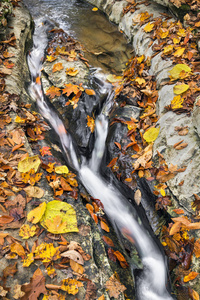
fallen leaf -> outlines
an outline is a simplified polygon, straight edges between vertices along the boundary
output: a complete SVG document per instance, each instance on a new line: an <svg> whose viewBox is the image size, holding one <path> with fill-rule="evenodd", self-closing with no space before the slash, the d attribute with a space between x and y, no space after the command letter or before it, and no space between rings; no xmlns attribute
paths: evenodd
<svg viewBox="0 0 200 300"><path fill-rule="evenodd" d="M4 288L2 286L0 286L0 295L1 297L5 297L8 292L8 291L4 290ZM5 298L2 298L5 299ZM6 299L7 299L7 298Z"/></svg>
<svg viewBox="0 0 200 300"><path fill-rule="evenodd" d="M26 257L23 261L23 267L29 267L34 261L34 256L32 252L28 254L27 255Z"/></svg>
<svg viewBox="0 0 200 300"><path fill-rule="evenodd" d="M117 258L120 263L120 264L122 267L123 268L127 268L128 267L128 263L126 261L125 257L117 250L118 251L114 251L114 254Z"/></svg>
<svg viewBox="0 0 200 300"><path fill-rule="evenodd" d="M68 174L69 172L69 170L66 165L61 165L63 166L59 166L55 167L55 172L58 174Z"/></svg>
<svg viewBox="0 0 200 300"><path fill-rule="evenodd" d="M181 222L175 222L172 226L169 232L169 235L173 235L180 231L182 225Z"/></svg>
<svg viewBox="0 0 200 300"><path fill-rule="evenodd" d="M177 49L173 54L175 57L181 57L183 54L185 50L185 48L179 47Z"/></svg>
<svg viewBox="0 0 200 300"><path fill-rule="evenodd" d="M15 299L19 299L20 298L21 300L21 296L22 298L25 294L25 293L21 291L21 288L22 286L18 284L16 284L14 288L14 294L13 298Z"/></svg>
<svg viewBox="0 0 200 300"><path fill-rule="evenodd" d="M87 125L90 129L93 134L95 127L95 121L91 116L87 115Z"/></svg>
<svg viewBox="0 0 200 300"><path fill-rule="evenodd" d="M0 216L0 226L4 226L6 224L10 223L15 219L13 217L4 215L2 216Z"/></svg>
<svg viewBox="0 0 200 300"><path fill-rule="evenodd" d="M178 109L183 107L183 104L182 106L184 99L185 98L181 98L181 95L177 95L179 96L175 96L171 102L171 105L172 109Z"/></svg>
<svg viewBox="0 0 200 300"><path fill-rule="evenodd" d="M14 243L12 244L11 244L10 248L11 252L15 253L21 257L24 258L25 256L25 251L22 245L18 243Z"/></svg>
<svg viewBox="0 0 200 300"><path fill-rule="evenodd" d="M183 281L186 282L190 281L196 278L199 273L195 272L190 272L189 274L184 277Z"/></svg>
<svg viewBox="0 0 200 300"><path fill-rule="evenodd" d="M78 251L74 250L69 250L64 252L60 255L63 257L67 257L82 265L84 265L84 261L82 257Z"/></svg>
<svg viewBox="0 0 200 300"><path fill-rule="evenodd" d="M76 95L80 90L80 86L71 84L70 82L69 84L65 84L65 88L63 89L62 93L67 95L68 97L73 93Z"/></svg>
<svg viewBox="0 0 200 300"><path fill-rule="evenodd" d="M25 173L31 171L29 170L34 169L35 173L37 172L41 163L40 159L39 159L38 155L34 155L36 156L28 157L24 159L18 163L18 171L21 172Z"/></svg>
<svg viewBox="0 0 200 300"><path fill-rule="evenodd" d="M178 95L184 93L185 92L189 89L189 85L187 84L179 84L175 85L173 89L175 95L176 94Z"/></svg>
<svg viewBox="0 0 200 300"><path fill-rule="evenodd" d="M44 202L42 203L37 207L29 212L27 216L27 220L32 223L35 224L39 222L43 216L45 212L47 204Z"/></svg>
<svg viewBox="0 0 200 300"><path fill-rule="evenodd" d="M86 94L91 96L92 95L96 95L95 91L91 89L85 89Z"/></svg>
<svg viewBox="0 0 200 300"><path fill-rule="evenodd" d="M46 210L40 222L42 226L48 230L49 232L57 234L60 233L74 232L78 232L76 216L76 213L74 209L70 204L63 202L55 200L47 203ZM55 219L60 222L55 223Z"/></svg>
<svg viewBox="0 0 200 300"><path fill-rule="evenodd" d="M75 70L75 68L67 68L66 71L66 75L72 76L72 77L76 76L79 72L79 70Z"/></svg>
<svg viewBox="0 0 200 300"><path fill-rule="evenodd" d="M114 247L114 243L113 242L110 238L106 236L102 236L102 238L106 244L112 247Z"/></svg>
<svg viewBox="0 0 200 300"><path fill-rule="evenodd" d="M99 8L96 7L92 8L92 11L98 11L98 9Z"/></svg>
<svg viewBox="0 0 200 300"><path fill-rule="evenodd" d="M137 205L139 205L141 201L141 196L142 198L141 191L138 189L137 189L134 195L134 199Z"/></svg>
<svg viewBox="0 0 200 300"><path fill-rule="evenodd" d="M184 214L184 210L182 209L177 208L177 209L172 210L177 214Z"/></svg>
<svg viewBox="0 0 200 300"><path fill-rule="evenodd" d="M61 95L60 88L52 86L53 87L48 88L46 92L46 95L50 97L50 99L53 99L55 97L59 97Z"/></svg>
<svg viewBox="0 0 200 300"><path fill-rule="evenodd" d="M73 191L73 190L65 178L61 177L60 182L61 186L64 192L65 191Z"/></svg>
<svg viewBox="0 0 200 300"><path fill-rule="evenodd" d="M115 275L113 274L106 283L105 286L108 291L110 297L115 297L113 298L118 299L119 295L122 293L126 290L126 287L120 283L120 281L116 279Z"/></svg>
<svg viewBox="0 0 200 300"><path fill-rule="evenodd" d="M36 186L29 186L25 188L24 189L24 190L26 193L28 197L42 198L44 194L44 190Z"/></svg>
<svg viewBox="0 0 200 300"><path fill-rule="evenodd" d="M117 76L113 74L109 74L108 76L107 74L106 80L110 82L110 83L114 83L118 82L123 78L121 76Z"/></svg>
<svg viewBox="0 0 200 300"><path fill-rule="evenodd" d="M28 283L23 284L20 290L26 294L19 299L21 300L25 300L29 299L33 300L37 300L41 294L46 294L47 292L46 288L45 287L45 278L43 275L42 271L38 268L34 273L32 278L30 279L30 283L26 284Z"/></svg>
<svg viewBox="0 0 200 300"><path fill-rule="evenodd" d="M78 293L78 287L82 287L83 285L83 283L79 281L78 281L75 279L67 278L69 279L66 279L62 280L61 290L62 288L62 290L68 292L66 293L74 295Z"/></svg>
<svg viewBox="0 0 200 300"><path fill-rule="evenodd" d="M51 148L47 146L45 146L41 148L40 151L41 155L43 156L48 155L52 155L51 151L50 150Z"/></svg>
<svg viewBox="0 0 200 300"><path fill-rule="evenodd" d="M91 281L88 281L87 284L85 299L86 300L96 300L97 298L97 287L95 283Z"/></svg>
<svg viewBox="0 0 200 300"><path fill-rule="evenodd" d="M52 72L54 73L63 69L63 67L62 63L57 63L53 65Z"/></svg>
<svg viewBox="0 0 200 300"><path fill-rule="evenodd" d="M47 55L46 57L46 61L51 62L55 61L57 58L55 56L49 55L51 56Z"/></svg>
<svg viewBox="0 0 200 300"><path fill-rule="evenodd" d="M77 273L82 274L84 273L84 269L82 265L78 263L71 259L70 260L70 266L73 271Z"/></svg>
<svg viewBox="0 0 200 300"><path fill-rule="evenodd" d="M19 236L21 236L23 240L24 239L29 239L29 238L34 236L36 234L37 228L34 224L31 228L28 224L23 224L25 225L22 225L19 231Z"/></svg>
<svg viewBox="0 0 200 300"><path fill-rule="evenodd" d="M154 23L150 23L150 22L142 29L147 33L152 31L154 27Z"/></svg>
<svg viewBox="0 0 200 300"><path fill-rule="evenodd" d="M159 132L160 129L158 128L151 128L149 129L144 133L143 138L149 143L150 143L156 140L158 136Z"/></svg>
<svg viewBox="0 0 200 300"><path fill-rule="evenodd" d="M116 157L112 159L111 162L106 166L109 167L113 167L116 163L118 159L118 157Z"/></svg>
<svg viewBox="0 0 200 300"><path fill-rule="evenodd" d="M60 254L59 247L54 247L53 243L43 243L36 247L36 249L34 251L35 256L38 258L42 259L43 264L44 263L47 262L51 262L52 260L56 260L60 258Z"/></svg>
<svg viewBox="0 0 200 300"><path fill-rule="evenodd" d="M102 229L106 231L106 232L110 232L110 230L108 226L105 222L101 220L100 224Z"/></svg>
<svg viewBox="0 0 200 300"><path fill-rule="evenodd" d="M173 79L179 79L180 74L183 70L184 71L190 74L191 72L191 68L188 66L184 64L178 64L174 66L169 72L170 74Z"/></svg>

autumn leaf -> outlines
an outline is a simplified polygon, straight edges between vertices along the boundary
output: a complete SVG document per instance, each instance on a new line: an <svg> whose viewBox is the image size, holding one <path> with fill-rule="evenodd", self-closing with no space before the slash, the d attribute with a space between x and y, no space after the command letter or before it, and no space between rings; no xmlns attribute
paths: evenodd
<svg viewBox="0 0 200 300"><path fill-rule="evenodd" d="M73 190L65 178L61 177L60 182L61 186L64 191L73 191Z"/></svg>
<svg viewBox="0 0 200 300"><path fill-rule="evenodd" d="M177 214L184 214L184 210L179 208L172 210Z"/></svg>
<svg viewBox="0 0 200 300"><path fill-rule="evenodd" d="M194 246L194 252L196 257L199 258L200 256L200 239L199 239L195 241Z"/></svg>
<svg viewBox="0 0 200 300"><path fill-rule="evenodd" d="M110 230L108 226L105 222L101 220L100 224L102 229L106 231L106 232L110 232Z"/></svg>
<svg viewBox="0 0 200 300"><path fill-rule="evenodd" d="M25 188L24 189L28 197L42 198L44 194L44 190L36 186L29 186Z"/></svg>
<svg viewBox="0 0 200 300"><path fill-rule="evenodd" d="M142 29L147 33L152 31L154 27L154 23L150 23L150 22Z"/></svg>
<svg viewBox="0 0 200 300"><path fill-rule="evenodd" d="M99 8L96 7L92 8L92 11L98 11L98 9Z"/></svg>
<svg viewBox="0 0 200 300"><path fill-rule="evenodd" d="M52 72L54 73L63 69L63 67L62 63L57 63L53 65Z"/></svg>
<svg viewBox="0 0 200 300"><path fill-rule="evenodd" d="M62 93L67 95L69 97L73 92L75 95L80 91L80 87L78 85L74 85L70 83L69 84L65 84L65 88L63 89Z"/></svg>
<svg viewBox="0 0 200 300"><path fill-rule="evenodd" d="M169 30L165 28L160 28L158 32L158 34L161 39L165 39L169 34Z"/></svg>
<svg viewBox="0 0 200 300"><path fill-rule="evenodd" d="M183 54L185 50L185 48L178 47L177 50L172 54L176 57L181 57Z"/></svg>
<svg viewBox="0 0 200 300"><path fill-rule="evenodd" d="M92 95L96 95L95 91L91 89L85 89L86 94L92 96Z"/></svg>
<svg viewBox="0 0 200 300"><path fill-rule="evenodd" d="M43 264L44 263L47 262L51 262L52 260L56 260L60 258L60 254L59 247L54 247L53 243L41 243L39 246L38 245L34 251L35 256L38 258L42 259Z"/></svg>
<svg viewBox="0 0 200 300"><path fill-rule="evenodd" d="M59 166L55 167L55 172L58 174L68 174L69 172L69 170L66 165L61 165L63 166Z"/></svg>
<svg viewBox="0 0 200 300"><path fill-rule="evenodd" d="M190 281L196 278L199 273L195 272L190 272L189 274L184 277L183 281L186 282Z"/></svg>
<svg viewBox="0 0 200 300"><path fill-rule="evenodd" d="M172 109L178 109L184 106L182 105L184 100L185 99L181 98L181 95L177 95L179 96L175 96L171 102L171 105Z"/></svg>
<svg viewBox="0 0 200 300"><path fill-rule="evenodd" d="M120 263L120 264L122 267L123 268L127 268L128 266L128 262L127 264L126 260L122 254L117 250L118 251L114 251L114 254L117 258Z"/></svg>
<svg viewBox="0 0 200 300"><path fill-rule="evenodd" d="M178 95L184 93L185 92L189 89L189 85L187 84L179 84L175 85L173 89L175 95L176 94Z"/></svg>
<svg viewBox="0 0 200 300"><path fill-rule="evenodd" d="M18 163L18 171L21 172L25 173L31 171L29 170L34 169L35 172L37 172L41 163L41 161L38 156L39 155L34 155L36 156L28 157L24 159Z"/></svg>
<svg viewBox="0 0 200 300"><path fill-rule="evenodd" d="M95 120L91 117L88 115L87 116L87 125L90 129L93 134L95 127Z"/></svg>
<svg viewBox="0 0 200 300"><path fill-rule="evenodd" d="M102 236L102 238L106 244L112 247L114 247L114 243L113 242L110 238L106 236Z"/></svg>
<svg viewBox="0 0 200 300"><path fill-rule="evenodd" d="M42 203L37 207L29 212L27 216L27 220L32 223L35 224L39 222L43 216L46 209L46 205L47 206L45 202Z"/></svg>
<svg viewBox="0 0 200 300"><path fill-rule="evenodd" d="M48 230L50 232L56 234L61 233L74 232L78 232L77 224L76 213L74 209L70 204L63 202L55 200L47 203L46 210L40 222L42 226Z"/></svg>
<svg viewBox="0 0 200 300"><path fill-rule="evenodd" d="M120 283L120 281L116 279L115 275L113 274L106 283L105 285L110 297L115 297L113 298L118 299L119 295L125 291L126 289L126 287Z"/></svg>
<svg viewBox="0 0 200 300"><path fill-rule="evenodd" d="M46 61L51 62L55 61L57 58L55 56L49 55L51 56L47 55L46 57Z"/></svg>
<svg viewBox="0 0 200 300"><path fill-rule="evenodd" d="M0 226L5 226L3 225L11 223L14 219L12 216L2 215L0 217Z"/></svg>
<svg viewBox="0 0 200 300"><path fill-rule="evenodd" d="M51 87L47 89L46 94L46 95L50 97L50 99L53 99L55 97L59 97L61 95L60 88L52 86Z"/></svg>
<svg viewBox="0 0 200 300"><path fill-rule="evenodd" d="M79 70L75 70L75 68L67 68L66 71L66 75L72 76L72 77L76 76L79 72Z"/></svg>
<svg viewBox="0 0 200 300"><path fill-rule="evenodd" d="M47 146L43 146L40 150L41 155L43 156L48 155L52 155L51 151L50 150L51 148Z"/></svg>
<svg viewBox="0 0 200 300"><path fill-rule="evenodd" d="M173 49L173 45L169 45L165 46L163 50L163 54L168 55L172 53Z"/></svg>
<svg viewBox="0 0 200 300"><path fill-rule="evenodd" d="M149 129L144 133L143 138L149 143L150 143L156 140L158 136L159 132L160 129L158 128L151 128Z"/></svg>
<svg viewBox="0 0 200 300"><path fill-rule="evenodd" d="M114 83L118 82L123 78L121 76L117 76L113 74L109 74L108 76L107 74L106 80L110 82L110 83Z"/></svg>
<svg viewBox="0 0 200 300"><path fill-rule="evenodd" d="M68 292L66 293L74 295L77 294L79 290L78 289L78 288L83 286L83 283L79 281L78 281L75 279L67 278L69 279L66 279L62 280L61 290L62 288L62 290Z"/></svg>
<svg viewBox="0 0 200 300"><path fill-rule="evenodd" d="M45 278L43 275L42 271L38 268L34 273L32 278L30 279L30 283L26 283L21 287L21 291L25 293L26 294L19 299L21 300L25 300L30 299L34 300L39 299L40 294L46 294L47 292L45 286Z"/></svg>
<svg viewBox="0 0 200 300"><path fill-rule="evenodd" d="M23 224L25 225L22 225L19 231L19 236L21 236L23 240L24 239L29 239L29 238L34 236L36 234L37 228L34 224L31 228L28 224Z"/></svg>
<svg viewBox="0 0 200 300"><path fill-rule="evenodd" d="M12 244L11 244L10 248L11 252L15 253L21 257L24 258L25 256L25 251L22 245L18 243L14 243Z"/></svg>
<svg viewBox="0 0 200 300"><path fill-rule="evenodd" d="M180 75L181 72L183 71L189 74L191 73L191 68L188 66L184 64L178 64L174 66L169 72L172 78L175 79L179 79Z"/></svg>
<svg viewBox="0 0 200 300"><path fill-rule="evenodd" d="M61 255L61 257L67 257L78 263L82 265L84 265L84 261L81 255L78 251L74 250L70 250L63 252Z"/></svg>
<svg viewBox="0 0 200 300"><path fill-rule="evenodd" d="M146 82L144 78L136 77L135 82L136 82L140 85L144 84Z"/></svg>
<svg viewBox="0 0 200 300"><path fill-rule="evenodd" d="M108 167L113 167L116 163L118 159L118 157L114 157L116 158L113 158L107 166Z"/></svg>

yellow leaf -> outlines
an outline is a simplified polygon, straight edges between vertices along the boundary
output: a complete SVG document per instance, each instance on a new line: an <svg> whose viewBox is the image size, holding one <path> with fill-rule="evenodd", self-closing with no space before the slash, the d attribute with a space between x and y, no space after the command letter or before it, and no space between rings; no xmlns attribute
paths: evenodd
<svg viewBox="0 0 200 300"><path fill-rule="evenodd" d="M178 64L174 66L169 72L172 78L175 79L179 79L180 74L183 70L184 71L188 73L192 72L191 71L191 68L188 66L184 64Z"/></svg>
<svg viewBox="0 0 200 300"><path fill-rule="evenodd" d="M74 295L78 293L78 287L82 287L83 285L83 283L79 281L78 281L75 279L67 278L69 279L66 279L62 280L61 290L62 288L62 290L68 292L66 293Z"/></svg>
<svg viewBox="0 0 200 300"><path fill-rule="evenodd" d="M57 58L51 55L49 57L47 54L46 59L46 61L51 62L55 61L56 59Z"/></svg>
<svg viewBox="0 0 200 300"><path fill-rule="evenodd" d="M52 260L56 260L60 258L60 254L59 247L56 247L56 249L52 243L43 243L36 247L36 248L34 252L35 256L41 258L43 263L46 262L51 262Z"/></svg>
<svg viewBox="0 0 200 300"><path fill-rule="evenodd" d="M146 82L145 79L138 77L136 77L135 81L140 85L144 84Z"/></svg>
<svg viewBox="0 0 200 300"><path fill-rule="evenodd" d="M52 71L53 73L59 71L63 69L63 67L62 63L58 63L54 64L54 65L52 69Z"/></svg>
<svg viewBox="0 0 200 300"><path fill-rule="evenodd" d="M139 64L143 62L145 58L145 56L143 55L139 57L137 57L137 63Z"/></svg>
<svg viewBox="0 0 200 300"><path fill-rule="evenodd" d="M99 8L95 7L91 10L94 11L98 11L98 9Z"/></svg>
<svg viewBox="0 0 200 300"><path fill-rule="evenodd" d="M70 76L76 76L78 74L79 70L75 70L74 68L67 68L66 70L66 74Z"/></svg>
<svg viewBox="0 0 200 300"><path fill-rule="evenodd" d="M172 53L173 49L173 45L168 45L166 46L165 46L163 50L163 54L166 54L167 55Z"/></svg>
<svg viewBox="0 0 200 300"><path fill-rule="evenodd" d="M179 43L181 39L182 38L178 38L176 37L174 38L173 39L173 43L175 44L179 44Z"/></svg>
<svg viewBox="0 0 200 300"><path fill-rule="evenodd" d="M186 35L186 30L183 28L179 28L178 33L177 31L177 35L181 37L185 37Z"/></svg>
<svg viewBox="0 0 200 300"><path fill-rule="evenodd" d="M16 123L22 123L22 124L26 122L26 119L22 118L18 116L17 116L15 120Z"/></svg>
<svg viewBox="0 0 200 300"><path fill-rule="evenodd" d="M23 260L23 267L29 267L30 266L33 261L34 263L34 256L32 252L28 254L27 255L26 259Z"/></svg>
<svg viewBox="0 0 200 300"><path fill-rule="evenodd" d="M109 74L109 76L108 74L106 78L107 80L108 81L111 83L119 82L122 78L121 76L117 76L113 74Z"/></svg>
<svg viewBox="0 0 200 300"><path fill-rule="evenodd" d="M28 197L42 198L44 194L44 190L36 186L29 186L25 188L24 189Z"/></svg>
<svg viewBox="0 0 200 300"><path fill-rule="evenodd" d="M87 116L87 125L90 129L93 134L95 127L95 120L91 117L88 115Z"/></svg>
<svg viewBox="0 0 200 300"><path fill-rule="evenodd" d="M41 163L40 159L39 159L38 155L34 155L36 156L28 157L24 159L18 163L18 171L21 172L25 173L30 171L31 169L35 169L34 170L36 173Z"/></svg>
<svg viewBox="0 0 200 300"><path fill-rule="evenodd" d="M143 30L148 33L149 32L151 32L153 30L154 26L154 24L149 22L144 28Z"/></svg>
<svg viewBox="0 0 200 300"><path fill-rule="evenodd" d="M180 84L175 86L174 86L173 90L175 95L176 93L178 95L183 93L189 89L189 85L185 84Z"/></svg>
<svg viewBox="0 0 200 300"><path fill-rule="evenodd" d="M34 236L36 233L37 228L34 224L31 228L28 224L23 224L25 225L22 225L19 231L19 236L21 236L23 240L24 239L29 239L29 238Z"/></svg>
<svg viewBox="0 0 200 300"><path fill-rule="evenodd" d="M65 232L66 225L67 227L67 221L63 222L61 217L58 215L54 217L53 220L48 219L45 221L45 225L48 231L51 232L55 232L53 233L57 232L62 233L64 230Z"/></svg>
<svg viewBox="0 0 200 300"><path fill-rule="evenodd" d="M47 272L48 276L50 276L52 279L56 274L56 272L54 268L50 266L50 267L47 268Z"/></svg>
<svg viewBox="0 0 200 300"><path fill-rule="evenodd" d="M46 210L41 221L40 220L41 225L45 228L50 232L56 234L61 233L74 232L78 232L76 216L76 213L74 209L70 204L63 202L55 200L48 203L47 202ZM53 225L49 227L49 222L53 223L56 217L60 217L59 219L61 223L60 223L58 228L54 228ZM59 226L63 224L64 222L64 226Z"/></svg>
<svg viewBox="0 0 200 300"><path fill-rule="evenodd" d="M185 50L185 48L177 47L179 48L175 51L173 55L176 57L178 57L182 56Z"/></svg>
<svg viewBox="0 0 200 300"><path fill-rule="evenodd" d="M160 129L158 128L151 128L149 129L144 133L143 138L149 143L153 142L154 141L155 141L158 136L159 132Z"/></svg>
<svg viewBox="0 0 200 300"><path fill-rule="evenodd" d="M184 106L182 105L184 100L180 95L176 96L175 96L171 102L171 105L172 109L178 109Z"/></svg>
<svg viewBox="0 0 200 300"><path fill-rule="evenodd" d="M196 291L192 289L192 292L193 300L199 300L199 295ZM199 21L199 23L200 23L200 22Z"/></svg>
<svg viewBox="0 0 200 300"><path fill-rule="evenodd" d="M161 39L164 39L168 36L169 32L166 28L160 28L159 33L158 31L158 35L159 35Z"/></svg>
<svg viewBox="0 0 200 300"><path fill-rule="evenodd" d="M32 223L35 224L39 222L44 214L45 210L46 210L46 206L47 206L45 202L42 203L37 207L29 212L27 216L27 220Z"/></svg>
<svg viewBox="0 0 200 300"><path fill-rule="evenodd" d="M162 187L160 190L160 194L164 197L166 194L164 189Z"/></svg>
<svg viewBox="0 0 200 300"><path fill-rule="evenodd" d="M55 167L55 172L58 174L68 174L69 172L69 170L66 165L61 165L63 166L59 166Z"/></svg>

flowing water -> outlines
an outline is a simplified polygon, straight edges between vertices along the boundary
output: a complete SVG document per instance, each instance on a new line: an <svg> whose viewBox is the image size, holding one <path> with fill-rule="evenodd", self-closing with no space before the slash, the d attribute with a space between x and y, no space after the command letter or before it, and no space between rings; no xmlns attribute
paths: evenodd
<svg viewBox="0 0 200 300"><path fill-rule="evenodd" d="M32 80L29 90L31 96L37 103L40 112L47 121L48 121L59 137L64 152L71 167L75 169L82 183L90 194L96 199L100 199L104 206L105 212L113 224L113 226L131 242L135 245L140 256L143 266L143 270L136 279L136 299L141 300L172 300L172 296L168 292L166 288L167 276L167 270L164 257L159 248L155 242L144 228L142 224L142 220L138 217L137 213L126 197L100 174L100 167L105 149L105 143L107 135L108 123L108 115L113 103L113 94L111 90L108 90L108 96L101 113L96 119L95 143L91 158L88 160L81 157L77 157L73 144L72 137L68 134L62 121L58 115L53 109L49 107L42 90L42 86L34 81L34 78L41 75L42 59L47 44L46 27L41 24L41 20L36 20L36 24L35 33L33 39L33 48L28 57L28 63ZM53 6L54 1L51 1L52 5L52 16L56 13ZM105 83L104 89L111 89ZM35 11L39 10L39 1ZM48 2L48 10L49 8L49 1L43 1L40 3ZM66 28L71 30L69 25L66 25ZM63 17L60 13L59 18ZM72 8L69 4L71 10Z"/></svg>

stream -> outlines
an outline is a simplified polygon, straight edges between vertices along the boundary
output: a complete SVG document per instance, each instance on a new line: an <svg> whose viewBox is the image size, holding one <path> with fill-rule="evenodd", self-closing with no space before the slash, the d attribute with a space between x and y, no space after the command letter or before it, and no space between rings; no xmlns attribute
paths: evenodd
<svg viewBox="0 0 200 300"><path fill-rule="evenodd" d="M125 57L127 61L128 56L125 52L131 52L123 36L118 33L116 27L105 20L105 16L99 12L94 16L93 11L91 14L91 6L81 1L34 1L34 8L30 0L24 0L25 3L28 7L35 20L35 32L33 38L33 47L27 58L32 81L29 88L29 92L34 101L36 101L40 113L48 122L55 131L58 136L69 166L77 172L77 176L91 196L97 199L100 199L104 206L104 210L109 219L112 223L114 228L135 245L141 259L143 266L142 271L134 278L136 290L136 299L141 300L171 300L173 299L166 287L167 283L167 267L165 262L165 258L158 245L143 225L143 221L138 212L129 201L129 197L116 187L112 182L112 178L107 178L103 176L100 170L105 150L105 145L108 129L108 117L113 105L113 94L110 84L102 83L102 89L107 91L107 96L100 111L96 117L96 123L94 147L90 158L79 155L73 140L73 136L68 133L62 120L57 113L48 103L40 82L36 82L35 78L41 76L42 60L48 42L45 24L41 25L41 18L49 18L56 21L65 31L81 41L85 49L90 46L90 51L95 52L107 52L101 60L96 54L90 62L96 67L100 67L106 72L114 70L117 74L125 64ZM121 61L118 58L119 52L124 54ZM97 34L97 29L99 30L98 43L96 38ZM101 40L102 30L105 38ZM114 46L111 50L109 43ZM106 39L109 40L106 48ZM134 276L134 266L132 266Z"/></svg>

